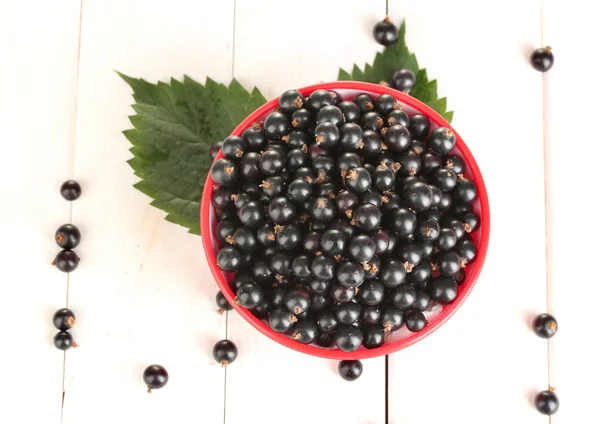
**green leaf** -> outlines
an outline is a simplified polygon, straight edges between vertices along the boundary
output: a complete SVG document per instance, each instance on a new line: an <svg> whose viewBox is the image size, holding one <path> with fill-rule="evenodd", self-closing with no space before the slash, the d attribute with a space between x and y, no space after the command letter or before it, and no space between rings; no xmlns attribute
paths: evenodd
<svg viewBox="0 0 600 424"><path fill-rule="evenodd" d="M199 207L205 180L211 164L208 152L211 144L224 138L244 119L267 100L255 87L250 93L234 79L227 87L208 78L204 85L185 76L182 82L172 79L168 83L160 82L154 84L118 73L132 87L135 103L132 107L136 114L128 117L134 128L122 132L132 146L130 150L134 157L127 162L141 180L134 187L152 198L151 204L167 213L166 220L186 227L192 234L200 234Z"/></svg>
<svg viewBox="0 0 600 424"><path fill-rule="evenodd" d="M362 81L374 83L379 83L383 81L389 82L394 71L406 68L412 70L416 76L416 83L410 94L435 110L450 123L454 113L446 110L446 98L439 99L437 93L437 83L435 80L429 81L425 69L420 69L415 55L408 50L405 39L405 33L406 29L404 21L400 27L398 40L393 44L385 48L383 52L376 54L373 64L366 64L363 71L356 64L350 73L340 68L338 80L347 80Z"/></svg>

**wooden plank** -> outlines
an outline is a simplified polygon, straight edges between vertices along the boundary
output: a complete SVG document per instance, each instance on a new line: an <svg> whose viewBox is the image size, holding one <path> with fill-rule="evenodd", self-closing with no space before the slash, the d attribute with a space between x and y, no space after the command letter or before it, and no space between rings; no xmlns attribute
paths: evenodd
<svg viewBox="0 0 600 424"><path fill-rule="evenodd" d="M224 409L224 370L212 360L212 345L225 336L225 317L217 314L214 299L216 289L202 251L201 239L164 220L164 213L150 206L150 200L131 186L137 181L126 162L130 157L129 144L120 131L131 127L127 117L131 113L131 89L115 74L115 70L151 81L181 78L184 73L201 81L207 74L220 81L230 81L232 61L233 1L205 4L192 0L178 0L167 3L111 0L84 2L75 176L86 185L86 194L75 206L72 219L82 229L81 266L71 277L70 304L79 316L77 336L80 347L69 355L65 385L64 423L142 422L147 423L217 423L222 421ZM164 365L170 374L169 386L148 396L142 380L143 369L154 362Z"/></svg>
<svg viewBox="0 0 600 424"><path fill-rule="evenodd" d="M277 96L284 90L336 79L339 65L349 69L353 63L361 64L372 59L379 46L371 39L372 25L385 14L384 1L346 1L342 7L336 2L304 1L300 7L297 3L272 0L236 3L235 75L245 86L257 85L268 99ZM237 344L240 352L237 362L227 368L227 401L226 420L227 424L246 423L250 416L261 422L279 422L303 402L314 402L308 412L298 409L298 416L322 422L369 423L381 423L385 421L385 358L379 358L363 361L364 371L360 379L351 383L342 380L337 374L337 362L304 355L278 345L256 331L237 314L229 314L229 338Z"/></svg>
<svg viewBox="0 0 600 424"><path fill-rule="evenodd" d="M552 69L543 75L545 94L544 98L545 116L548 252L548 311L558 319L559 331L549 344L550 362L549 385L555 387L561 403L558 413L551 418L552 424L563 424L596 420L596 386L600 373L597 363L600 347L595 343L593 324L596 318L594 303L600 295L600 288L594 268L598 258L594 244L600 235L600 229L593 223L589 225L581 211L589 208L594 209L597 180L594 161L600 154L599 139L592 126L596 120L595 101L600 95L600 88L591 76L586 76L588 70L596 69L598 61L591 52L600 32L594 22L598 9L596 4L579 3L576 8L555 2L543 2L543 35L542 46L551 45L555 56L555 63ZM571 166L575 168L573 179L568 177ZM545 389L544 384L540 384L539 390Z"/></svg>
<svg viewBox="0 0 600 424"><path fill-rule="evenodd" d="M0 246L2 260L0 306L4 322L3 378L10 383L0 386L0 422L34 422L56 424L60 422L64 354L53 346L52 339L57 330L53 327L51 317L56 310L65 306L67 276L49 265L59 250L54 240L54 233L59 226L69 221L71 204L62 198L59 191L60 185L72 175L71 165L74 140L78 36L79 30L79 0L59 2L0 2L0 90L2 97L0 104L0 138L3 148L0 158L0 192L3 198L0 213L0 232L5 240Z"/></svg>
<svg viewBox="0 0 600 424"><path fill-rule="evenodd" d="M390 423L435 423L448 421L448 417L460 417L460 423L548 422L532 406L533 393L547 381L546 343L534 335L530 328L531 318L546 308L542 92L541 77L528 63L528 53L540 43L540 7L538 2L522 3L511 2L478 4L460 2L435 2L435 14L431 6L418 2L395 2L389 6L393 19L407 18L407 43L431 77L437 77L440 93L448 98L449 109L456 111L453 125L465 140L480 165L488 190L491 208L491 238L485 267L471 296L451 320L431 336L406 350L390 356L389 375Z"/></svg>

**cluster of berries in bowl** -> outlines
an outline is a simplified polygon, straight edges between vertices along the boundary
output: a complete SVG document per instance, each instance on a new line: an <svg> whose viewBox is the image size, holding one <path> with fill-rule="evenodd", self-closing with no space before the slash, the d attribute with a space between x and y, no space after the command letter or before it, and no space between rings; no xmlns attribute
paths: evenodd
<svg viewBox="0 0 600 424"><path fill-rule="evenodd" d="M257 329L285 346L310 354L337 359L359 359L387 354L416 342L446 321L471 291L484 262L489 234L489 208L483 180L472 155L448 123L430 108L408 95L383 86L356 82L340 82L287 91L252 114L211 153L215 156L205 187L201 208L201 221L204 247L212 271L225 298Z"/></svg>

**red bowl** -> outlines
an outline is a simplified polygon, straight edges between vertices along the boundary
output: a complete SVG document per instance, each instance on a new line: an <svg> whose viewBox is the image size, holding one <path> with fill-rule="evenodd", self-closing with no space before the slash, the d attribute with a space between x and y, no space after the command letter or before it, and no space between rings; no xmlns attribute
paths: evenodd
<svg viewBox="0 0 600 424"><path fill-rule="evenodd" d="M210 175L207 177L200 209L201 227L204 250L212 273L221 291L237 312L256 329L273 340L292 349L311 355L339 360L360 359L375 357L392 353L411 345L431 334L449 319L463 303L475 285L484 263L488 247L490 227L489 203L484 181L476 161L460 136L438 113L418 100L401 92L379 85L369 83L344 81L314 85L297 90L305 97L317 89L334 90L348 100L360 93L368 93L376 97L382 94L390 94L404 105L404 110L410 115L420 113L429 118L432 129L442 126L452 129L456 136L456 146L452 153L462 157L467 167L466 176L474 182L478 191L478 198L473 204L474 210L480 215L481 227L470 235L478 248L477 257L465 270L466 277L454 302L426 313L429 323L420 333L410 333L405 327L393 333L392 339L377 349L360 348L353 352L344 352L337 348L323 348L318 346L302 344L283 334L275 332L264 322L252 315L250 311L233 303L235 295L229 286L228 280L231 276L224 272L217 266L215 250L219 248L215 234L216 224L214 209L211 203L211 198L214 182ZM277 98L263 105L247 117L231 134L238 136L253 123L261 120L278 106ZM217 158L224 157L220 151Z"/></svg>

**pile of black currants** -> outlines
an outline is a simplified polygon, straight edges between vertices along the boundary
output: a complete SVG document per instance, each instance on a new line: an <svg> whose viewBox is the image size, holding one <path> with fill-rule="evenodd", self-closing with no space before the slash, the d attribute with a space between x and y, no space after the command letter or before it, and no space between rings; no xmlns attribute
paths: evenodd
<svg viewBox="0 0 600 424"><path fill-rule="evenodd" d="M213 162L209 173L216 183L211 200L217 219L216 233L220 246L217 256L218 267L231 274L230 285L236 295L235 302L267 322L274 331L287 334L298 342L353 351L362 345L369 349L380 347L404 324L411 333L421 331L428 325L424 313L434 305L451 303L458 296L458 287L465 279L465 268L476 257L476 247L469 234L478 229L481 221L471 205L477 197L476 185L466 177L468 171L462 158L454 154L455 136L449 128L430 128L430 119L420 114L408 115L392 95L386 94L375 97L362 92L347 101L334 91L316 90L306 98L294 89L281 94L278 107L262 121L253 124L239 136L230 136L210 149L213 156L220 148L225 157Z"/></svg>

